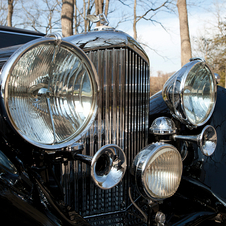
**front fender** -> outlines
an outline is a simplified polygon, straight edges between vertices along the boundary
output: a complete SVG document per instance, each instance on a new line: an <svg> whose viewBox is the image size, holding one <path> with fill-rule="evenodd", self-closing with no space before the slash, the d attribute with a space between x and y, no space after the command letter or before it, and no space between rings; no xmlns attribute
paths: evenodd
<svg viewBox="0 0 226 226"><path fill-rule="evenodd" d="M180 220L177 220L175 225L188 225L186 224L197 225L197 222L208 222L210 218L217 216L218 212L226 213L226 173L226 103L226 90L222 87L218 86L217 93L217 99L215 108L213 114L206 125L212 125L216 130L218 139L217 142L217 146L215 152L209 157L202 154L198 146L195 143L190 150L189 160L187 157L183 163L184 166L181 184L176 194L168 200L165 200L163 204L165 213L172 211L172 206L174 206L174 214L180 213ZM161 116L166 116L173 119L177 127L177 134L181 133L191 135L198 135L204 126L191 130L181 123L172 117L169 110L162 97L161 91L150 98L150 109L149 118L150 126L154 119ZM155 136L149 133L149 143L156 142ZM173 143L178 149L180 152L180 147L175 143ZM185 209L186 201L188 206ZM192 211L197 207L195 212ZM175 205L171 203L177 203Z"/></svg>
<svg viewBox="0 0 226 226"><path fill-rule="evenodd" d="M215 108L213 114L209 120L206 124L212 125L216 130L218 139L217 140L217 146L215 152L209 157L202 154L197 145L194 145L194 150L195 154L193 158L192 164L186 170L186 176L194 178L204 185L208 187L214 194L220 197L222 201L226 203L226 191L225 193L226 185L226 122L226 90L222 87L218 86L217 93L217 99ZM162 97L161 91L150 98L150 110L149 119L150 125L154 119L161 116L165 116L172 117L169 110ZM199 134L202 128L190 130L176 120L175 119L177 127L179 126L178 131L183 127L183 130L186 130L187 134L191 134L195 135ZM154 136L150 135L149 139L149 143L154 142Z"/></svg>

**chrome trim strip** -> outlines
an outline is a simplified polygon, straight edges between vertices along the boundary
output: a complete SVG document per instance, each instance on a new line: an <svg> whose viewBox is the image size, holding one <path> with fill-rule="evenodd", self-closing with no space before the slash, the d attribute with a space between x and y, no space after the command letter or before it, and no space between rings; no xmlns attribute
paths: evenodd
<svg viewBox="0 0 226 226"><path fill-rule="evenodd" d="M92 215L88 216L85 216L82 218L87 219L99 217L111 215L120 214L126 213L126 210L122 211L119 211L109 212L101 214Z"/></svg>
<svg viewBox="0 0 226 226"><path fill-rule="evenodd" d="M39 35L35 35L24 33L13 32L0 30L0 33L5 33L13 35L16 35L27 36L40 38L44 36L42 34L41 32L39 37Z"/></svg>

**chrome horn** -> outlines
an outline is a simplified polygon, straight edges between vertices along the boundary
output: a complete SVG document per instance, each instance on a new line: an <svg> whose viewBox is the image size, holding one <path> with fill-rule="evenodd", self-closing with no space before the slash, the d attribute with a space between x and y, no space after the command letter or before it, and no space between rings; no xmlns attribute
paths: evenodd
<svg viewBox="0 0 226 226"><path fill-rule="evenodd" d="M94 156L90 156L79 154L74 154L74 158L83 162L90 165L91 167L91 175L96 185L102 189L109 189L115 186L120 182L124 175L127 167L125 154L122 149L118 146L113 144L109 144L111 145L106 145L100 148Z"/></svg>
<svg viewBox="0 0 226 226"><path fill-rule="evenodd" d="M178 139L183 140L194 142L197 142L197 144L204 155L209 156L211 156L214 152L216 148L217 144L217 134L215 128L212 126L208 125L204 127L201 133L195 136L185 135L173 135L174 140Z"/></svg>

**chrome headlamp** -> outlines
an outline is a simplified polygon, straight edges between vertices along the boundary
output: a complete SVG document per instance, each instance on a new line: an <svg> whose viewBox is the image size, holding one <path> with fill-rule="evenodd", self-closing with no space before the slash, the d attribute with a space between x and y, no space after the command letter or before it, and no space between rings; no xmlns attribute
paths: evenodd
<svg viewBox="0 0 226 226"><path fill-rule="evenodd" d="M162 92L163 98L170 109L175 118L176 118L189 127L192 128L205 124L211 116L215 107L217 90L215 78L209 67L207 66L205 62L196 59L188 63L184 66L169 79L165 84Z"/></svg>
<svg viewBox="0 0 226 226"><path fill-rule="evenodd" d="M13 54L2 69L1 80L1 101L3 108L3 112L5 117L13 129L27 141L36 146L47 149L52 149L61 148L70 145L78 140L87 130L92 121L94 120L97 106L96 102L97 90L97 74L90 60L82 50L75 46L67 42L63 41L57 37L47 37L35 40L24 45Z"/></svg>
<svg viewBox="0 0 226 226"><path fill-rule="evenodd" d="M142 150L134 159L132 167L132 171L135 176L135 180L138 191L142 194L143 197L148 198L152 200L161 200L170 197L175 193L179 186L181 180L182 170L182 161L181 156L177 149L173 146L169 144L157 143L153 143Z"/></svg>

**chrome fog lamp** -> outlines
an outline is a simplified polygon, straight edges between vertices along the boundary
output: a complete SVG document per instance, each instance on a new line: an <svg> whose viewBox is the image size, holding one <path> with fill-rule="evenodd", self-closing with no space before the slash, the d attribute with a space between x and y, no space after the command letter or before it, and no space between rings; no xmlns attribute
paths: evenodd
<svg viewBox="0 0 226 226"><path fill-rule="evenodd" d="M205 124L211 116L213 112L215 106L216 100L216 96L217 88L215 78L209 67L203 61L195 59L185 65L168 80L165 84L162 92L163 98L170 109L174 117L176 118L189 127L192 128Z"/></svg>
<svg viewBox="0 0 226 226"><path fill-rule="evenodd" d="M175 193L179 186L181 180L182 170L182 161L181 156L177 149L173 146L169 144L159 143L153 143L142 150L135 158L132 166L132 170L135 176L136 185L138 190L142 195L143 197L148 198L152 200L161 200L167 198L171 196Z"/></svg>
<svg viewBox="0 0 226 226"><path fill-rule="evenodd" d="M94 120L97 106L96 102L97 90L97 74L90 60L82 50L75 46L62 40L57 36L55 37L46 37L29 42L23 46L14 53L3 67L1 77L1 102L4 109L4 115L11 126L19 134L27 141L36 146L47 149L53 149L65 147L77 141L87 130L92 121Z"/></svg>

